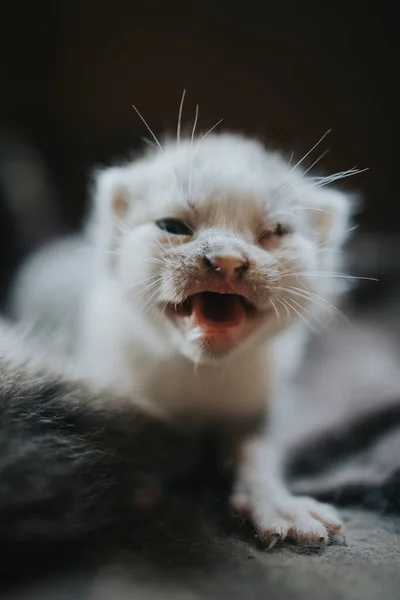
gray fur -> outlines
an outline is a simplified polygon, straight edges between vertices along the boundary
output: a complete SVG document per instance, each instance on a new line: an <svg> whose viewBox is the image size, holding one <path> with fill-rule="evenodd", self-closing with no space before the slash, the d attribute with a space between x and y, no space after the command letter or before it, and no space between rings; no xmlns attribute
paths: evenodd
<svg viewBox="0 0 400 600"><path fill-rule="evenodd" d="M138 492L163 485L165 480L172 480L188 467L193 456L189 451L191 444L185 435L133 406L115 409L112 404L91 394L84 385L65 383L59 375L33 369L31 365L15 359L17 353L15 344L9 352L3 348L0 360L0 540L9 539L23 542L30 541L62 540L87 536L123 521L124 516L135 510L140 512L140 507L135 505L135 498ZM3 337L11 331L3 326L2 331Z"/></svg>

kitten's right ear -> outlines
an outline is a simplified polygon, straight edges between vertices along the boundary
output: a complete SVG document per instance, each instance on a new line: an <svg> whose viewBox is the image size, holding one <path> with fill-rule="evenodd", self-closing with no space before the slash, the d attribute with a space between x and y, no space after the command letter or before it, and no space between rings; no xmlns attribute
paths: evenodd
<svg viewBox="0 0 400 600"><path fill-rule="evenodd" d="M122 218L126 215L128 208L128 192L124 184L124 169L121 167L112 167L96 172L94 176L95 180L95 203L102 207L102 210L106 211L110 217L116 216L118 218Z"/></svg>
<svg viewBox="0 0 400 600"><path fill-rule="evenodd" d="M111 249L115 247L119 229L119 223L126 217L129 206L129 200L128 191L124 179L125 168L121 167L110 167L102 170L98 170L93 173L92 214L89 225L94 229L93 233L96 245Z"/></svg>

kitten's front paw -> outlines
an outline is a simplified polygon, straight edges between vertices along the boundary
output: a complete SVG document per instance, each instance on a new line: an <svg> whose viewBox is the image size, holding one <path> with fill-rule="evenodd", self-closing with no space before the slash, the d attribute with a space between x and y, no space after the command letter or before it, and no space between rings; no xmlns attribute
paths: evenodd
<svg viewBox="0 0 400 600"><path fill-rule="evenodd" d="M241 494L234 497L232 501L233 506L237 511L250 519L261 541L271 548L278 542L282 542L286 539L300 544L319 547L324 546L327 542L341 531L342 525L341 519L334 508L329 505L321 503L309 497L296 497L286 494L279 496L255 499L248 495Z"/></svg>

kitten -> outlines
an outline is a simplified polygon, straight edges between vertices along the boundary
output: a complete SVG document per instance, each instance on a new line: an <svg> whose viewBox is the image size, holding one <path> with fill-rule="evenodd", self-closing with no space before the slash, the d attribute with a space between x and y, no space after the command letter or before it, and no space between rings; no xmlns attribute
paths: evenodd
<svg viewBox="0 0 400 600"><path fill-rule="evenodd" d="M324 187L331 179L312 178L254 140L231 134L209 135L203 139L170 142L134 162L106 169L97 175L92 210L84 237L71 243L70 252L51 248L33 259L19 279L14 300L17 316L33 320L31 298L35 298L35 318L38 322L50 313L57 318L52 331L70 338L80 375L96 385L133 398L146 397L159 414L198 428L218 425L227 445L235 450L236 477L231 505L251 520L260 538L270 546L287 538L298 542L323 543L342 526L334 509L308 498L293 497L287 490L280 473L279 454L272 424L282 395L295 393L290 380L300 366L310 324L318 323L321 313L332 305L341 290L334 276L340 266L339 249L346 237L351 202L344 193ZM63 278L68 273L68 294L50 283Z"/></svg>

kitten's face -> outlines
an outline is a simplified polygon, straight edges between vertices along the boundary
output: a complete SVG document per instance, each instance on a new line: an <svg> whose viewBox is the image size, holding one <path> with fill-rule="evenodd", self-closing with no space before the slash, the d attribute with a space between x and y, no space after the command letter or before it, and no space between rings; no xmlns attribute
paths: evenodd
<svg viewBox="0 0 400 600"><path fill-rule="evenodd" d="M130 166L106 171L100 180L99 191L101 233L108 236L108 247L113 253L110 265L134 311L140 313L165 332L165 340L195 362L215 362L252 349L295 319L309 319L315 293L329 298L326 277L315 274L335 266L335 252L346 228L345 201L339 193L318 189L308 180L289 168L282 159L266 151L257 143L233 136L211 136L201 143L167 147L164 152Z"/></svg>

